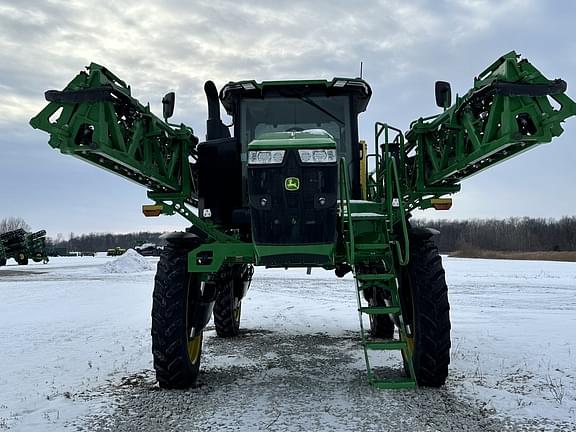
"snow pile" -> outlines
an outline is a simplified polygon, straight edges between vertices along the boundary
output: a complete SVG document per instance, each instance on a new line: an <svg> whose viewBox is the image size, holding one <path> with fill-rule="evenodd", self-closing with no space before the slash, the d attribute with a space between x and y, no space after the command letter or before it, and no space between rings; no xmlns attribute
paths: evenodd
<svg viewBox="0 0 576 432"><path fill-rule="evenodd" d="M133 249L128 249L125 253L112 261L109 262L104 265L104 272L113 274L122 273L136 273L153 270L153 266L141 255Z"/></svg>

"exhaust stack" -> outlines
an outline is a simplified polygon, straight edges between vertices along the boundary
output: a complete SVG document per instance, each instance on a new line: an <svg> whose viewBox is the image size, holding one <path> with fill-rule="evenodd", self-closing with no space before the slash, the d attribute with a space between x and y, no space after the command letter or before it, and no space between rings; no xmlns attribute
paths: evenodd
<svg viewBox="0 0 576 432"><path fill-rule="evenodd" d="M203 87L207 98L208 108L208 116L206 128L206 141L230 137L230 133L227 127L222 123L220 115L220 101L219 101L217 89L213 81L208 80Z"/></svg>

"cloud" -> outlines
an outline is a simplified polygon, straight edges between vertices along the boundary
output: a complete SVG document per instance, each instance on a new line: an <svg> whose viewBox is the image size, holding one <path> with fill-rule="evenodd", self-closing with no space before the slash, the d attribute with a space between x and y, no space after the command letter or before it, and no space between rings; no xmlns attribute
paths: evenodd
<svg viewBox="0 0 576 432"><path fill-rule="evenodd" d="M273 1L173 0L162 2L105 0L89 4L80 1L4 0L0 6L0 95L0 179L6 185L14 182L6 173L16 168L33 173L42 171L43 179L24 176L20 183L29 190L30 201L10 192L10 198L19 204L10 208L34 216L38 206L48 207L59 194L44 189L41 194L37 189L38 181L57 187L66 177L54 174L53 169L70 170L89 179L76 194L89 194L96 200L114 203L118 213L126 214L143 201L144 191L134 187L109 187L124 181L62 157L48 147L46 136L29 128L28 121L44 104L43 91L62 88L91 61L103 64L131 85L134 96L144 103L149 102L155 113L161 113L160 97L169 90L177 91L176 119L192 126L200 137L204 134L206 103L202 88L204 81L211 78L220 86L231 80L249 79L264 80L356 76L363 60L365 77L371 84L375 93L368 112L361 117L361 135L370 141L374 121L386 121L404 128L415 118L438 112L433 102L433 83L437 78L452 81L454 92L463 93L471 86L473 77L499 56L512 49L524 53L546 72L576 84L575 41L571 31L574 6L567 1L560 6L537 0L507 0L373 1L357 3L341 0L322 1L286 0ZM510 171L494 171L501 175L522 176L525 165L535 170L538 162L559 164L558 172L566 171L562 185L576 182L567 161L576 162L575 146L564 145L561 157L554 145L541 152L537 162L529 157L510 164ZM513 211L538 213L529 207L506 204L492 214L507 214ZM487 182L472 180L470 196L480 196ZM69 187L62 198L68 203L81 201ZM119 230L129 230L128 218L110 223ZM520 193L522 185L514 185L512 193ZM74 231L91 230L77 226ZM476 211L471 204L469 216ZM94 209L95 218L102 211Z"/></svg>

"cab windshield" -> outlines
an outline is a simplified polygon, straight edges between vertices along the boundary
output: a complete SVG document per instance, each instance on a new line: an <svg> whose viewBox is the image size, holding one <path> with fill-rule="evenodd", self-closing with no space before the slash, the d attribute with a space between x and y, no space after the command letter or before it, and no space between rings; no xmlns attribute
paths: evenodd
<svg viewBox="0 0 576 432"><path fill-rule="evenodd" d="M323 129L333 136L336 142L339 157L343 156L350 161L351 151L350 102L349 96L299 96L297 97L285 97L262 99L244 99L241 103L241 141L243 154L247 151L247 147L250 142L263 134L271 132L300 131L311 129Z"/></svg>

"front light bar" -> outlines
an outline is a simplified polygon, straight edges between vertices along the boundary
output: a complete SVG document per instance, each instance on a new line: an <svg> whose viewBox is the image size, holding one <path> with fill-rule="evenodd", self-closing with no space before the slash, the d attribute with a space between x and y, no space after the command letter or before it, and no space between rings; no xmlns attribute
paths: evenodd
<svg viewBox="0 0 576 432"><path fill-rule="evenodd" d="M300 159L303 163L336 163L336 149L299 149L298 151Z"/></svg>
<svg viewBox="0 0 576 432"><path fill-rule="evenodd" d="M301 162L306 164L311 163L336 163L336 149L299 149L298 152ZM280 164L283 162L286 151L284 150L260 150L256 151L248 151L248 163L251 165Z"/></svg>
<svg viewBox="0 0 576 432"><path fill-rule="evenodd" d="M265 164L281 164L283 161L285 153L285 150L263 150L261 151L249 151L248 163L252 165Z"/></svg>

